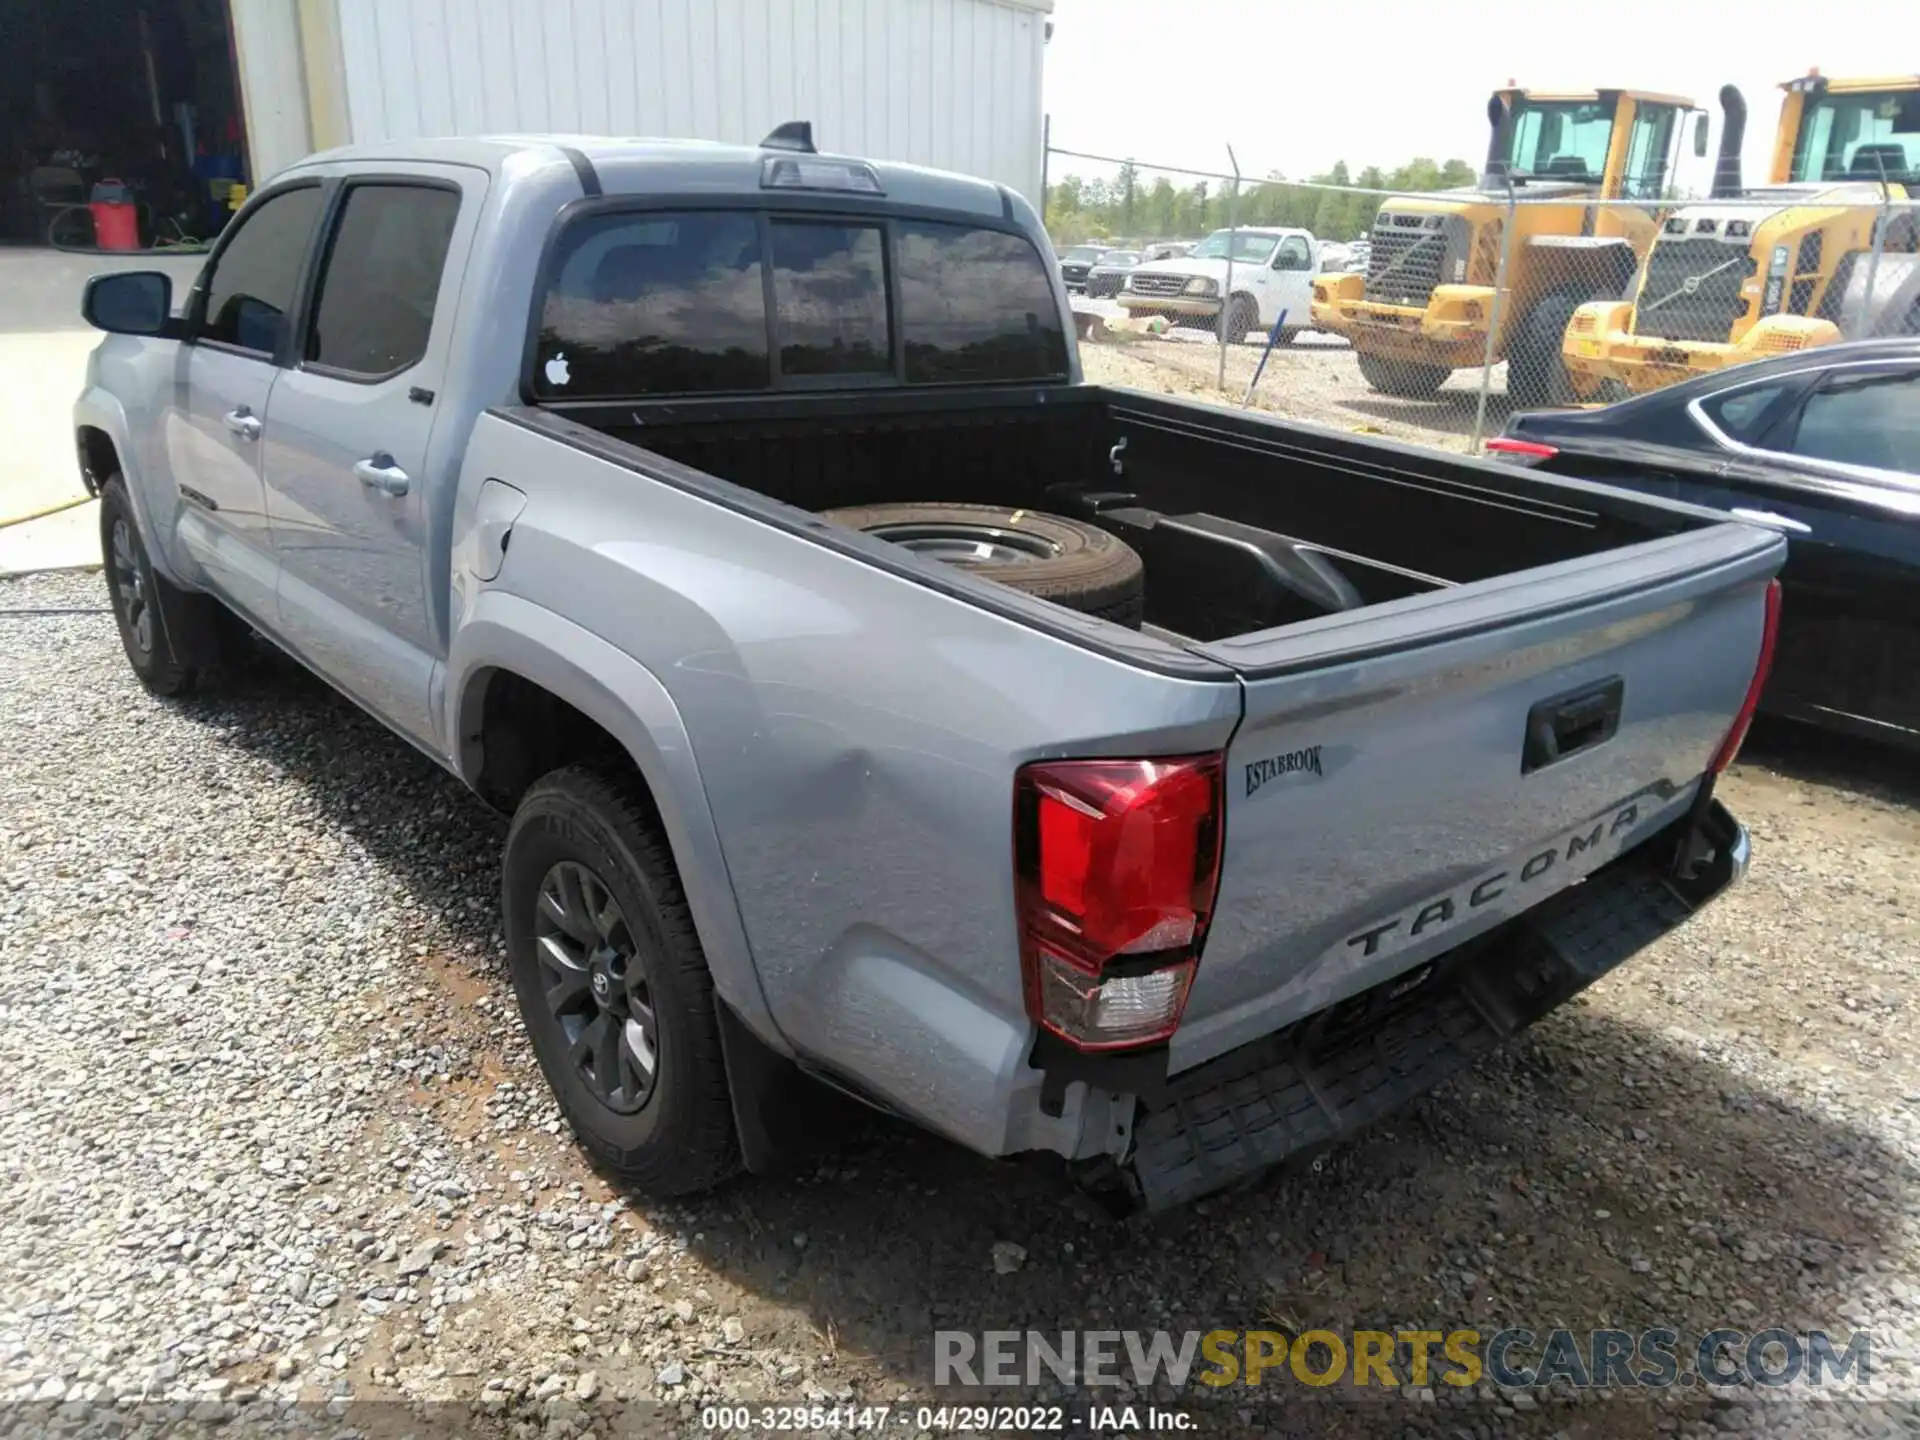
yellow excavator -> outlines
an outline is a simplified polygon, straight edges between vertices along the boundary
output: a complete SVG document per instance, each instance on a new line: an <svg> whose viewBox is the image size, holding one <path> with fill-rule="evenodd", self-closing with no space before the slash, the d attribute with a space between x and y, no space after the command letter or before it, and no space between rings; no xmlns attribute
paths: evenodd
<svg viewBox="0 0 1920 1440"><path fill-rule="evenodd" d="M1479 366L1486 358L1491 327L1493 359L1511 358L1509 392L1523 404L1553 404L1569 391L1560 345L1568 322L1582 303L1625 297L1656 234L1688 115L1692 115L1695 154L1705 155L1707 115L1686 98L1632 90L1549 93L1516 88L1510 83L1489 99L1490 141L1483 179L1471 189L1387 200L1373 222L1367 271L1315 276L1311 311L1313 327L1348 338L1364 378L1374 390L1403 397L1431 397L1454 369ZM1504 249L1508 254L1508 285L1499 307L1494 292ZM1517 202L1511 246L1503 233L1509 192ZM1601 207L1596 198L1630 202Z"/></svg>
<svg viewBox="0 0 1920 1440"><path fill-rule="evenodd" d="M1728 117L1720 148L1722 168L1708 201L1677 209L1664 220L1634 295L1623 301L1585 305L1575 314L1564 337L1564 359L1580 398L1649 391L1702 372L1848 338L1920 333L1920 110L1920 75L1830 80L1815 72L1785 83L1767 186L1742 192L1737 164L1746 107L1730 86L1721 96Z"/></svg>

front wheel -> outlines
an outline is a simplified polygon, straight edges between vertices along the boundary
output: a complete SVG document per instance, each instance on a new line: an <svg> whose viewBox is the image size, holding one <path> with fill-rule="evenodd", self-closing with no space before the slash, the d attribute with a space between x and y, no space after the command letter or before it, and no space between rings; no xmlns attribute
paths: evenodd
<svg viewBox="0 0 1920 1440"><path fill-rule="evenodd" d="M1357 362L1363 379L1375 391L1400 398L1432 399L1451 372L1448 367L1391 361L1360 351L1355 351Z"/></svg>
<svg viewBox="0 0 1920 1440"><path fill-rule="evenodd" d="M108 476L100 490L100 519L103 565L112 609L124 651L136 676L150 692L168 698L192 691L199 673L177 654L161 608L163 579L154 572L122 478L115 474Z"/></svg>
<svg viewBox="0 0 1920 1440"><path fill-rule="evenodd" d="M503 920L512 979L534 1051L565 1117L588 1153L621 1178L657 1196L707 1189L734 1173L739 1163L711 978L667 842L631 778L610 769L567 767L536 781L518 806L507 837L503 866Z"/></svg>
<svg viewBox="0 0 1920 1440"><path fill-rule="evenodd" d="M1520 323L1508 355L1507 394L1515 404L1523 406L1570 406L1580 402L1562 352L1565 332L1584 297L1566 292L1555 292L1540 299Z"/></svg>
<svg viewBox="0 0 1920 1440"><path fill-rule="evenodd" d="M1233 296L1222 311L1218 322L1217 333L1222 342L1228 345L1238 345L1243 343L1259 321L1257 308L1251 298L1246 296Z"/></svg>

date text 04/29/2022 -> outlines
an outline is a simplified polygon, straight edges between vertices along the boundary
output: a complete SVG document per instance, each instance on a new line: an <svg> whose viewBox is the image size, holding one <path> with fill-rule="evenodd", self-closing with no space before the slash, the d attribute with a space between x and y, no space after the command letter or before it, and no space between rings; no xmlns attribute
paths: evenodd
<svg viewBox="0 0 1920 1440"><path fill-rule="evenodd" d="M1194 1417L1184 1410L1132 1405L1076 1407L1057 1405L1016 1406L963 1405L889 1406L722 1405L706 1407L701 1414L701 1428L721 1433L825 1431L939 1433L1057 1433L1069 1429L1122 1430L1128 1432L1190 1432L1196 1428Z"/></svg>

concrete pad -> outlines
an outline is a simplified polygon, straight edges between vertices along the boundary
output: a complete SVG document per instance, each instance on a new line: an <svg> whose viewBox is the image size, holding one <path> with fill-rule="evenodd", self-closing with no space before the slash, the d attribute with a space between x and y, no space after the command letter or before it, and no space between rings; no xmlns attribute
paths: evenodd
<svg viewBox="0 0 1920 1440"><path fill-rule="evenodd" d="M31 515L67 500L84 496L72 436L72 406L82 387L87 357L103 337L80 318L80 306L85 283L93 275L110 271L159 270L171 276L177 309L205 258L144 251L122 256L80 255L41 248L0 246L0 523Z"/></svg>
<svg viewBox="0 0 1920 1440"><path fill-rule="evenodd" d="M44 518L0 528L0 577L41 571L98 567L103 563L99 535L99 502L91 500Z"/></svg>
<svg viewBox="0 0 1920 1440"><path fill-rule="evenodd" d="M102 336L91 330L0 334L0 437L0 523L7 523L85 494L76 458L71 412L84 381L87 358Z"/></svg>

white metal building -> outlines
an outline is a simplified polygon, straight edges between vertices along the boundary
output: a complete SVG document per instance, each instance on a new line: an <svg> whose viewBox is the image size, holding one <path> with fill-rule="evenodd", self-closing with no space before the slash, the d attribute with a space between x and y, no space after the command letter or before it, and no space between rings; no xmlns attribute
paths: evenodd
<svg viewBox="0 0 1920 1440"><path fill-rule="evenodd" d="M229 0L252 174L257 182L309 152L352 140L538 131L689 137L753 144L784 120L811 119L819 147L973 173L1002 182L1038 204L1042 180L1042 64L1052 0Z"/></svg>

